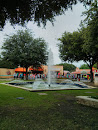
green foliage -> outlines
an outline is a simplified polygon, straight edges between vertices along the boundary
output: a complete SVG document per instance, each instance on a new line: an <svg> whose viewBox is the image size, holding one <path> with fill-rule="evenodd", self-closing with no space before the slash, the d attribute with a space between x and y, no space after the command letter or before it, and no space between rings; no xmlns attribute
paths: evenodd
<svg viewBox="0 0 98 130"><path fill-rule="evenodd" d="M32 34L28 31L30 30L27 30L23 31L18 31L17 34L13 34L12 36L8 36L5 41L2 47L3 51L2 50L3 60L5 61L9 63L10 63L10 62L14 64L14 66L18 66L19 65L26 68L26 72L27 74L27 70L29 66L33 65L33 67L40 66L41 64L45 64L47 59L47 45L45 41L41 38L34 39L32 36Z"/></svg>
<svg viewBox="0 0 98 130"><path fill-rule="evenodd" d="M13 63L8 61L7 63L5 59L4 61L3 57L2 59L0 54L0 56L0 68L8 68L12 69L17 67L17 66L13 64Z"/></svg>
<svg viewBox="0 0 98 130"><path fill-rule="evenodd" d="M69 33L65 32L62 36L62 37L58 39L60 42L59 46L58 44L61 59L65 61L71 61L69 62L84 60L84 62L86 62L89 66L91 65L93 66L98 60L98 53L97 42L95 45L92 41L91 47L89 42L88 41L88 46L85 41L85 40L89 38L89 39L92 37L87 37L87 32L89 33L87 30L86 32L86 28L83 28L82 30L75 32L71 33L67 32ZM84 36L85 34L85 38Z"/></svg>
<svg viewBox="0 0 98 130"><path fill-rule="evenodd" d="M97 63L93 65L93 67L98 69L98 63Z"/></svg>
<svg viewBox="0 0 98 130"><path fill-rule="evenodd" d="M17 67L18 66L9 61L3 60L5 59L0 58L0 68L6 68L13 69Z"/></svg>
<svg viewBox="0 0 98 130"><path fill-rule="evenodd" d="M80 69L89 69L89 66L86 64L84 64L80 66Z"/></svg>
<svg viewBox="0 0 98 130"><path fill-rule="evenodd" d="M82 22L84 22L84 24L82 24L81 31L83 32L82 34L84 41L84 43L83 48L86 53L92 53L90 54L96 57L94 58L98 58L97 55L98 57L98 50L97 52L98 48L98 28L97 30L98 26L98 4L97 0L95 0L95 2L91 4L90 9L84 12L83 11L83 15L86 15L86 19Z"/></svg>
<svg viewBox="0 0 98 130"><path fill-rule="evenodd" d="M90 33L87 31L86 32L86 28L82 28L82 29L76 32L71 33L67 32L69 33L65 32L62 36L62 37L58 39L60 42L61 43L57 46L59 46L60 58L64 61L70 61L70 62L83 60L83 61L87 63L90 69L92 69L92 66L96 63L98 62L98 51L97 44L98 43L94 44L95 42L93 43L93 40L91 43L93 44L89 44L89 42L87 45L85 41L87 41L84 39L88 38L86 39L90 38L89 39L92 37L87 37L86 33ZM84 36L85 34L85 38ZM91 71L92 73L92 70Z"/></svg>
<svg viewBox="0 0 98 130"><path fill-rule="evenodd" d="M66 10L69 8L72 8L72 4L73 5L77 4L78 1L83 2L85 4L90 4L91 2L91 0L69 0L71 1L67 0L42 0L44 1L40 0L13 0L15 1L9 0L10 1L6 0L1 0L0 5L0 28L2 29L4 26L6 22L6 20L8 20L10 21L12 25L17 23L23 25L27 22L32 20L38 24L39 26L42 22L45 26L47 21L51 21L53 24L54 17L58 15L61 15Z"/></svg>
<svg viewBox="0 0 98 130"><path fill-rule="evenodd" d="M61 38L57 39L62 43L58 45L59 47L60 55L61 59L65 61L69 61L73 62L74 61L78 61L82 60L87 63L89 67L91 70L91 81L93 81L92 66L96 63L98 62L98 8L97 1L95 1L90 7L90 8L87 12L83 13L87 15L87 18L85 19L86 23L86 26L84 26L83 22L81 28L81 29L76 32L71 33L67 32L64 33Z"/></svg>
<svg viewBox="0 0 98 130"><path fill-rule="evenodd" d="M63 65L63 70L67 70L71 72L74 71L75 71L76 67L75 65L66 63L62 63L58 65Z"/></svg>
<svg viewBox="0 0 98 130"><path fill-rule="evenodd" d="M26 31L18 31L17 34L11 35L13 36L8 36L8 37L5 41L2 48L3 49L2 56L3 54L3 59L9 62L9 61L13 63L18 66L19 65L23 67L23 66L27 68L28 67L31 65L35 66L39 65L40 66L41 64L46 62L47 56L46 58L47 52L47 47L46 42L42 39L40 38L34 39L31 34L28 30L24 30Z"/></svg>
<svg viewBox="0 0 98 130"><path fill-rule="evenodd" d="M83 42L83 40L81 36L81 33L77 31L78 32L68 33L70 32L65 32L62 36L62 37L58 39L60 42L59 46L58 44L59 48L60 54L61 59L65 61L69 61L72 62L76 60L77 61L78 61L82 58L80 57L84 57L84 53L80 53L80 51L82 48L81 49Z"/></svg>

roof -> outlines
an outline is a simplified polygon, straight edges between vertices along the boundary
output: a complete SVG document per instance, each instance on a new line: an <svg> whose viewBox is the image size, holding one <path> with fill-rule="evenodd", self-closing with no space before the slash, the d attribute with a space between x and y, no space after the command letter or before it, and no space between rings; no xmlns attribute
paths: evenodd
<svg viewBox="0 0 98 130"><path fill-rule="evenodd" d="M79 69L75 71L70 74L90 74L90 69Z"/></svg>
<svg viewBox="0 0 98 130"><path fill-rule="evenodd" d="M76 71L75 71L70 74L90 74L90 69L79 69L77 66ZM92 71L95 72L96 68L92 67Z"/></svg>
<svg viewBox="0 0 98 130"><path fill-rule="evenodd" d="M72 74L81 74L81 72L79 71L75 71L75 72L70 73Z"/></svg>
<svg viewBox="0 0 98 130"><path fill-rule="evenodd" d="M63 70L64 74L71 73L68 71L64 70L64 72Z"/></svg>

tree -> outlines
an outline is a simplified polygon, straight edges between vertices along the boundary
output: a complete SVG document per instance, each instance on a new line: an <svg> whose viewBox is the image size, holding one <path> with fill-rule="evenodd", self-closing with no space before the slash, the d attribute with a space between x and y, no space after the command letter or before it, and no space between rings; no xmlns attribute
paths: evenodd
<svg viewBox="0 0 98 130"><path fill-rule="evenodd" d="M62 38L59 38L59 40L61 43L59 46L60 56L62 60L67 61L67 60L72 62L74 61L78 61L83 60L89 67L91 71L91 82L93 81L93 77L92 68L94 64L98 62L98 28L97 30L98 26L98 8L97 1L95 0L95 2L93 3L88 11L84 13L85 15L86 13L87 17L85 20L86 22L86 26L81 26L81 29L76 32L70 33L65 32L62 36Z"/></svg>
<svg viewBox="0 0 98 130"><path fill-rule="evenodd" d="M60 58L64 61L70 61L70 62L82 60L81 59L84 55L85 57L85 53L81 53L81 51L83 43L83 38L81 36L81 32L80 34L77 30L77 32L69 33L71 32L64 32L61 38L57 39L60 41L60 44L58 44L60 54Z"/></svg>
<svg viewBox="0 0 98 130"><path fill-rule="evenodd" d="M94 55L98 55L98 50L97 52L98 48L98 4L97 0L94 1L96 2L92 3L92 4L89 10L88 10L84 12L83 11L83 15L86 15L86 17L84 21L83 20L84 25L83 23L81 27L82 35L82 36L84 40L83 50L87 52L87 53L91 52L93 56Z"/></svg>
<svg viewBox="0 0 98 130"><path fill-rule="evenodd" d="M79 68L82 69L89 69L89 66L86 64L81 65ZM92 66L97 69L97 63Z"/></svg>
<svg viewBox="0 0 98 130"><path fill-rule="evenodd" d="M97 69L98 69L98 63L96 63L96 65L95 63L93 67Z"/></svg>
<svg viewBox="0 0 98 130"><path fill-rule="evenodd" d="M5 60L1 59L0 60L0 68L6 68L13 69L17 67L16 65L15 65L11 62L6 62Z"/></svg>
<svg viewBox="0 0 98 130"><path fill-rule="evenodd" d="M89 69L89 66L86 64L81 65L79 68L82 69Z"/></svg>
<svg viewBox="0 0 98 130"><path fill-rule="evenodd" d="M76 66L72 64L66 63L62 63L58 65L63 65L63 70L67 70L71 72L75 70L76 68Z"/></svg>
<svg viewBox="0 0 98 130"><path fill-rule="evenodd" d="M6 60L4 60L1 56L0 54L0 68L6 68L13 69L17 67L17 65L16 65L9 61L7 63Z"/></svg>
<svg viewBox="0 0 98 130"><path fill-rule="evenodd" d="M33 65L34 67L39 66L42 64L46 63L47 57L47 46L45 41L41 38L34 39L31 34L30 31L26 30L24 31L19 31L15 34L11 36L8 36L5 41L2 47L3 51L2 53L4 61L5 59L7 63L8 62L11 62L18 66L19 65L26 68L26 76L27 74L27 70L29 66ZM27 75L26 78L27 80Z"/></svg>
<svg viewBox="0 0 98 130"><path fill-rule="evenodd" d="M92 3L89 9L90 10L88 10L85 12L82 13L87 16L85 20L82 22L85 23L81 25L83 25L81 28L82 34L83 40L84 38L83 51L86 52L86 54L88 57L83 59L86 61L88 60L88 62L87 63L91 70L91 81L93 81L93 79L92 66L96 63L98 63L98 1L96 0L93 2L95 3Z"/></svg>
<svg viewBox="0 0 98 130"><path fill-rule="evenodd" d="M48 20L52 22L53 22L55 16L60 15L65 12L68 8L72 8L72 5L75 5L78 1L88 5L89 4L94 0L13 0L15 1L9 0L1 0L0 3L0 28L2 29L4 26L7 20L9 20L10 21L12 25L17 23L23 25L27 22L33 20L35 23L36 21L39 26L41 22L42 23L45 25Z"/></svg>
<svg viewBox="0 0 98 130"><path fill-rule="evenodd" d="M63 38L59 38L59 41L62 43L60 44L59 45L60 58L64 61L70 61L70 62L83 60L89 67L91 71L91 81L93 81L93 77L92 68L94 64L98 62L98 56L97 52L98 54L97 50L98 48L94 50L94 48L91 48L93 49L88 51L88 48L86 52L84 47L85 45L85 39L83 38L84 32L80 31L77 32L69 33L67 33L65 32L62 37ZM95 51L94 53L92 52Z"/></svg>

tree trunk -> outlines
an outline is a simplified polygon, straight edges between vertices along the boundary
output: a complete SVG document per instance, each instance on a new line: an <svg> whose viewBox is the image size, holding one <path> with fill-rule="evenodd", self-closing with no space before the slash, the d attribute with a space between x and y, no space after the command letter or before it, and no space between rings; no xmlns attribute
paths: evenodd
<svg viewBox="0 0 98 130"><path fill-rule="evenodd" d="M28 70L27 72L28 68L27 66L26 69L26 80L28 80Z"/></svg>
<svg viewBox="0 0 98 130"><path fill-rule="evenodd" d="M90 74L91 82L93 82L93 77L92 66L90 66Z"/></svg>

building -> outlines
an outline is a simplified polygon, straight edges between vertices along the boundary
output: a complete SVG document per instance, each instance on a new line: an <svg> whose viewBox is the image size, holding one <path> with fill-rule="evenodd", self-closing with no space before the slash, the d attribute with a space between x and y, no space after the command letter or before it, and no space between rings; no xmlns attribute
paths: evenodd
<svg viewBox="0 0 98 130"><path fill-rule="evenodd" d="M75 71L70 74L76 78L80 78L83 79L83 78L88 76L89 75L90 77L90 69L79 69L77 66L76 71ZM97 68L92 67L92 72L95 73L96 69Z"/></svg>
<svg viewBox="0 0 98 130"><path fill-rule="evenodd" d="M0 78L13 78L13 75L15 71L15 69L2 68L0 68Z"/></svg>
<svg viewBox="0 0 98 130"><path fill-rule="evenodd" d="M48 66L46 65L42 65L41 67L35 68L34 66L34 69L31 65L28 69L28 72L32 73L31 72L35 74L35 73L38 74L38 73L47 75L48 73ZM52 71L53 71L57 74L63 75L63 66L55 65L52 67ZM22 67L19 67L15 69L15 72L22 73L24 72L25 74L26 70L26 69Z"/></svg>
<svg viewBox="0 0 98 130"><path fill-rule="evenodd" d="M58 74L63 75L63 66L59 65L55 65L52 67L52 71L54 71L58 76ZM48 72L48 66L46 65L42 65L43 73L44 74L46 74L47 76Z"/></svg>

